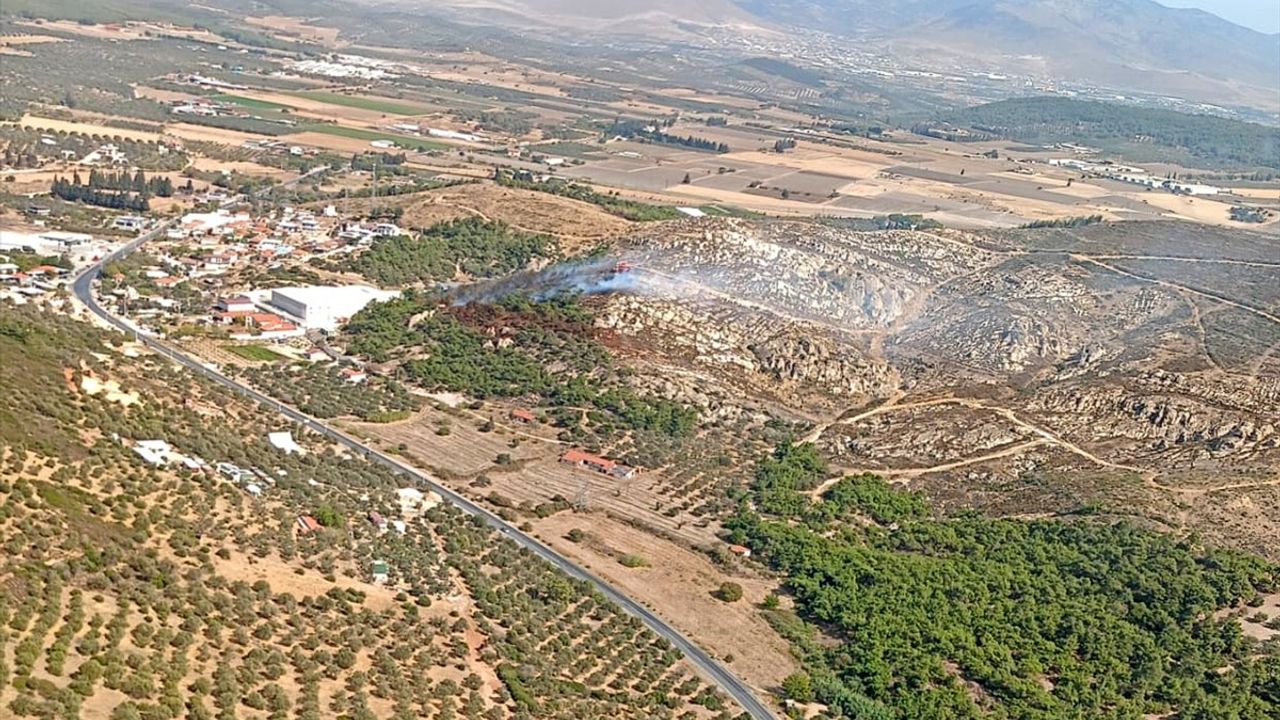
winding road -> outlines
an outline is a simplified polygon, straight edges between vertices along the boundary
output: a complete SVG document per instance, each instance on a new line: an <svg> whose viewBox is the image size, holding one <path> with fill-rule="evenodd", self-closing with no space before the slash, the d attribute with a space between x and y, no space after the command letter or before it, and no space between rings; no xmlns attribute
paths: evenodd
<svg viewBox="0 0 1280 720"><path fill-rule="evenodd" d="M92 287L106 265L133 252L144 243L161 235L176 221L170 221L155 228L106 256L74 279L72 288L75 296L94 315L120 331L135 335L140 343L162 356L267 407L299 425L326 437L359 454L396 472L437 493L467 513L482 519L504 536L571 577L587 582L627 612L643 621L652 631L672 644L703 674L725 692L755 720L775 720L775 716L743 681L650 610L544 544L507 523L493 513L437 482L429 476L313 418L227 376L160 340L150 336L128 321L114 315L97 302Z"/></svg>

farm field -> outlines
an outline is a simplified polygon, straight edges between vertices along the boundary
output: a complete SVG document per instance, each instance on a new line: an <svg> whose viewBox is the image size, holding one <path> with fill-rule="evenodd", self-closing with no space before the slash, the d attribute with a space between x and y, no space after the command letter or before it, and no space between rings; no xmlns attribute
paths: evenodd
<svg viewBox="0 0 1280 720"><path fill-rule="evenodd" d="M224 350L248 360L260 362L274 362L287 359L286 356L280 354L268 348L258 345L225 345Z"/></svg>
<svg viewBox="0 0 1280 720"><path fill-rule="evenodd" d="M252 109L263 110L280 110L290 107L282 104L243 96L223 93L211 96L211 99L241 106Z"/></svg>
<svg viewBox="0 0 1280 720"><path fill-rule="evenodd" d="M447 150L450 146L444 143L409 136L388 133L342 125L319 123L305 125L300 135L312 138L317 135L328 135L340 138L364 141L363 149L368 150L368 142L377 141L387 141L395 143L397 146L420 151Z"/></svg>
<svg viewBox="0 0 1280 720"><path fill-rule="evenodd" d="M385 114L410 116L423 114L430 112L431 108L397 101L362 95L350 95L316 90L286 93L293 97L314 101L322 104L353 108Z"/></svg>
<svg viewBox="0 0 1280 720"><path fill-rule="evenodd" d="M119 137L145 142L159 142L163 139L162 135L156 133L89 123L48 118L32 115L27 115L14 124L21 126L28 126L38 129L58 132L75 133L86 135L97 135L104 138Z"/></svg>

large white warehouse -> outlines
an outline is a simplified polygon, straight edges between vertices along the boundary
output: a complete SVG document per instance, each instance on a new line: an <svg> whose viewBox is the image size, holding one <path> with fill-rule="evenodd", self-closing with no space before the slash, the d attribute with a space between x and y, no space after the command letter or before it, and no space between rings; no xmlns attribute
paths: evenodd
<svg viewBox="0 0 1280 720"><path fill-rule="evenodd" d="M390 299L400 295L395 291L384 291L365 285L344 286L314 286L279 288L271 289L269 304L284 314L296 319L304 328L317 328L332 331L372 302Z"/></svg>

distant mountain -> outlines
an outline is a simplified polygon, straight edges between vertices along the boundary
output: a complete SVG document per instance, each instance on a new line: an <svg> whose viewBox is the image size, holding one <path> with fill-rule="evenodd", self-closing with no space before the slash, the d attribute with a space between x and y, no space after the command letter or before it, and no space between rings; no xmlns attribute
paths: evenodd
<svg viewBox="0 0 1280 720"><path fill-rule="evenodd" d="M922 67L957 66L994 69L1095 84L1111 88L1175 95L1192 99L1280 110L1280 34L1268 35L1233 24L1203 11L1169 8L1151 0L357 0L369 4L445 13L455 22L542 31L583 41L608 41L610 34L672 39L715 26L778 34L801 29L845 36Z"/></svg>
<svg viewBox="0 0 1280 720"><path fill-rule="evenodd" d="M1056 77L1123 87L1204 97L1212 85L1225 86L1208 95L1229 99L1233 87L1244 93L1270 90L1273 102L1280 105L1280 35L1269 35L1245 28L1203 11L1170 8L1150 0L897 0L735 0L739 7L768 22L858 37L887 40L895 48L928 57L940 52L1020 69L1039 70Z"/></svg>
<svg viewBox="0 0 1280 720"><path fill-rule="evenodd" d="M428 11L443 10L451 13L457 20L478 23L497 23L528 28L539 28L571 34L585 30L618 34L667 36L683 27L692 26L730 25L757 28L762 22L746 10L740 8L731 0L429 0L357 0L365 3L418 8Z"/></svg>

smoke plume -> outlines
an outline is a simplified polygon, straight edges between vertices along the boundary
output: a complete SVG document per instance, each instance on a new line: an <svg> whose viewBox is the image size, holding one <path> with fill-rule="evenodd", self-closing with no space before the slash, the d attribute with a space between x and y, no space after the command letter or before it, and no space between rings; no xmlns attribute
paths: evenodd
<svg viewBox="0 0 1280 720"><path fill-rule="evenodd" d="M592 295L619 293L637 295L672 295L680 292L679 282L662 275L632 267L615 256L557 264L540 270L523 271L491 281L471 284L457 288L448 294L451 304L458 306L476 303L492 303L503 297L516 294L525 295L536 301L567 294Z"/></svg>

